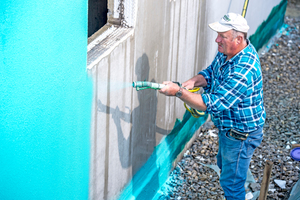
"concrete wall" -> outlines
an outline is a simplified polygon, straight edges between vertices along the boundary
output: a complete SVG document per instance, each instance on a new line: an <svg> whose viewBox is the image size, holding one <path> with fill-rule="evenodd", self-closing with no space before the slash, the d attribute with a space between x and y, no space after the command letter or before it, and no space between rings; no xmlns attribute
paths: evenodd
<svg viewBox="0 0 300 200"><path fill-rule="evenodd" d="M90 68L89 72L94 80L94 88L92 127L91 135L92 149L90 188L90 199L116 199L128 183L132 190L132 195L143 188L132 187L134 180L133 176L139 171L147 172L145 164L153 153L158 153L154 149L165 137L173 129L176 119L182 119L185 111L182 102L175 98L167 98L153 90L135 91L131 85L132 81L141 81L145 80L157 82L168 80L183 82L193 76L200 70L208 66L217 52L217 47L214 41L217 34L208 28L208 23L217 21L228 12L242 13L244 2L239 0L206 1L192 0L170 0L166 1L154 0L139 0L136 4L137 17L135 26L133 28L133 34L127 37L117 44L113 50ZM268 0L264 1L256 0L250 0L246 17L250 26L250 34L254 33L259 25L267 18L273 7L279 4L281 0ZM135 194L130 198L138 198Z"/></svg>

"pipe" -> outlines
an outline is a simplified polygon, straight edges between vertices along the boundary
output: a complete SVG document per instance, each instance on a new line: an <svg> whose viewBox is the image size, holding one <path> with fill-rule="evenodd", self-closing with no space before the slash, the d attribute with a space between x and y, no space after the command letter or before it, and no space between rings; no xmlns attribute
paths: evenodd
<svg viewBox="0 0 300 200"><path fill-rule="evenodd" d="M242 13L242 16L245 18L246 13L249 1L250 0L245 0Z"/></svg>
<svg viewBox="0 0 300 200"><path fill-rule="evenodd" d="M137 82L133 82L132 85L135 89L136 88L137 91L147 89L154 89L156 90L161 89L167 85L152 82L142 81L135 81Z"/></svg>

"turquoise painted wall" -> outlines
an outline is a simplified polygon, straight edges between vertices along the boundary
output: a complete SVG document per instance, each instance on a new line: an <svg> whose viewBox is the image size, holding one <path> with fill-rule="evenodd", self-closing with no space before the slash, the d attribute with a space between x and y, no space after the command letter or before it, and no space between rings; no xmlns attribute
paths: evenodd
<svg viewBox="0 0 300 200"><path fill-rule="evenodd" d="M1 20L0 27L0 158L0 199L8 200L13 199L21 200L50 199L88 199L90 144L89 137L92 94L92 82L87 76L86 70L87 34L87 0L46 0L42 1L30 0L22 1L3 0L0 5Z"/></svg>

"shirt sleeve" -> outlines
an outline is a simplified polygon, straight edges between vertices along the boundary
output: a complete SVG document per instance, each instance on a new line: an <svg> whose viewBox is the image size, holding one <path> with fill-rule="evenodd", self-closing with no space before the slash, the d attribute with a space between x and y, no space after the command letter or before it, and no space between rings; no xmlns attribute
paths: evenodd
<svg viewBox="0 0 300 200"><path fill-rule="evenodd" d="M204 87L203 88L205 92L209 92L211 85L212 80L211 76L212 72L212 65L210 65L210 66L206 68L206 69L199 72L198 74L202 75L205 79L207 83L207 85L208 86Z"/></svg>
<svg viewBox="0 0 300 200"><path fill-rule="evenodd" d="M246 97L247 93L247 81L246 76L239 72L239 71L235 71L230 75L217 87L214 90L207 94L202 94L202 96L203 100L207 107L207 113L216 114L228 109L234 105L240 102Z"/></svg>
<svg viewBox="0 0 300 200"><path fill-rule="evenodd" d="M210 92L211 85L212 81L213 67L216 63L220 56L220 55L219 51L212 63L205 69L197 73L203 75L204 78L206 79L207 85L208 86L204 87L203 88L205 92Z"/></svg>

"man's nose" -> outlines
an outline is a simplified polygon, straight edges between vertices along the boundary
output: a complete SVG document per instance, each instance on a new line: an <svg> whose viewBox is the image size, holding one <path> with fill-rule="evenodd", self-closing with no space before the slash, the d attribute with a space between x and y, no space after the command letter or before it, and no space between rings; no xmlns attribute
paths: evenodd
<svg viewBox="0 0 300 200"><path fill-rule="evenodd" d="M216 44L217 43L221 42L220 36L217 36L215 40Z"/></svg>

